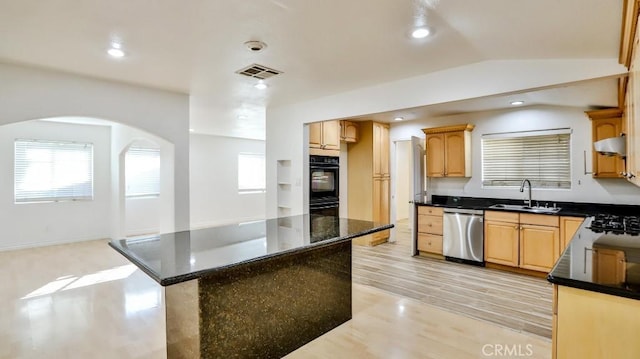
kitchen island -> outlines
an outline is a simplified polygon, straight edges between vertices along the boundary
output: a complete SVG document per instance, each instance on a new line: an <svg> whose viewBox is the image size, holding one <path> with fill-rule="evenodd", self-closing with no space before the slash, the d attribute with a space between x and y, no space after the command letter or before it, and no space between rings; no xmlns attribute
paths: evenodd
<svg viewBox="0 0 640 359"><path fill-rule="evenodd" d="M351 295L351 239L391 228L393 225L334 217L302 215L130 239L112 240L110 245L164 287L165 297L167 353L168 358L202 358L235 357L280 358L352 318Z"/></svg>
<svg viewBox="0 0 640 359"><path fill-rule="evenodd" d="M547 277L554 285L553 316L553 358L640 358L640 343L637 339L640 332L640 235L635 211L632 216L618 216L598 215L585 220Z"/></svg>

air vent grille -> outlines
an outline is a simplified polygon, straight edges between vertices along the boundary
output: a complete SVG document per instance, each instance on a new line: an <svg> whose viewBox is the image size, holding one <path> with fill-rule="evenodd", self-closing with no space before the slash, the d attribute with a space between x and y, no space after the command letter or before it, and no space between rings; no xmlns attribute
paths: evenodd
<svg viewBox="0 0 640 359"><path fill-rule="evenodd" d="M237 71L236 73L250 77L256 78L262 80L267 79L276 75L282 74L282 71L276 70L263 65L253 64Z"/></svg>

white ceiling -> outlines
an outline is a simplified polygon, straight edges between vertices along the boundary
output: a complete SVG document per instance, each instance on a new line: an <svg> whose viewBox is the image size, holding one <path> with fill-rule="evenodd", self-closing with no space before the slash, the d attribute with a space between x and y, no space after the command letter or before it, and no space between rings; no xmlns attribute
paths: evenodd
<svg viewBox="0 0 640 359"><path fill-rule="evenodd" d="M547 0L525 1L503 0L327 0L318 1L278 0L227 1L215 0L163 1L159 0L113 1L89 0L0 0L0 61L32 65L101 78L191 94L191 126L198 132L252 138L264 138L265 107L294 103L371 85L492 59L615 58L618 53L622 0ZM234 72L253 63L263 64L285 73L266 81L270 87L263 91L253 88L255 81ZM470 103L437 104L434 113L464 112L466 108L493 108L492 99L476 99ZM420 41L407 36L413 25L427 23L435 32L434 36ZM121 41L128 56L118 61L107 56L106 50L113 39ZM528 94L530 102L549 103L561 102L553 91ZM249 40L263 40L269 46L260 53L251 53L242 44ZM590 106L608 106L610 98L594 99ZM573 87L561 90L561 97L581 96L568 94Z"/></svg>

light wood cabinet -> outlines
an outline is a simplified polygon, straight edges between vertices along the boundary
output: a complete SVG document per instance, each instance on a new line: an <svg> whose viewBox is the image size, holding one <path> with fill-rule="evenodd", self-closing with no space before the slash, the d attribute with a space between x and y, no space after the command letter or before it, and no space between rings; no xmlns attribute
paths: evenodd
<svg viewBox="0 0 640 359"><path fill-rule="evenodd" d="M640 301L606 294L562 286L554 285L553 345L552 357L558 359L575 359L617 358L633 359L637 358L640 351L640 342L637 337L640 330Z"/></svg>
<svg viewBox="0 0 640 359"><path fill-rule="evenodd" d="M350 218L388 223L390 222L390 190L389 161L389 125L371 121L359 122L359 140L348 144L348 214ZM353 240L355 244L366 245L374 245L379 244L387 240L390 234L389 229Z"/></svg>
<svg viewBox="0 0 640 359"><path fill-rule="evenodd" d="M418 227L417 240L417 249L421 252L425 252L435 254L442 255L443 239L443 209L439 207L425 206L418 206L418 218L417 223Z"/></svg>
<svg viewBox="0 0 640 359"><path fill-rule="evenodd" d="M559 235L559 227L554 227L522 224L520 228L520 260L519 267L521 268L545 272L549 272L559 257L560 242Z"/></svg>
<svg viewBox="0 0 640 359"><path fill-rule="evenodd" d="M486 262L517 267L519 263L519 217L517 213L493 211L485 211L485 221L484 230L485 246L484 250Z"/></svg>
<svg viewBox="0 0 640 359"><path fill-rule="evenodd" d="M625 252L621 250L606 248L593 248L592 252L593 256L592 278L593 282L600 284L621 286L626 280L626 263Z"/></svg>
<svg viewBox="0 0 640 359"><path fill-rule="evenodd" d="M427 174L428 177L471 177L471 132L475 126L468 124L463 125L450 126L422 129L426 136Z"/></svg>
<svg viewBox="0 0 640 359"><path fill-rule="evenodd" d="M310 154L315 155L339 156L340 144L340 123L337 119L336 120L328 121L313 123L309 124L309 140Z"/></svg>
<svg viewBox="0 0 640 359"><path fill-rule="evenodd" d="M560 238L559 221L557 216L495 211L485 211L485 258L486 262L532 270L546 272L550 271L559 257L560 249Z"/></svg>
<svg viewBox="0 0 640 359"><path fill-rule="evenodd" d="M340 121L341 131L341 140L347 142L357 142L358 138L358 124L355 122L343 120Z"/></svg>
<svg viewBox="0 0 640 359"><path fill-rule="evenodd" d="M614 137L620 136L622 132L622 110L615 108L609 109L590 111L586 112L592 123L592 142ZM623 178L622 174L625 170L623 159L619 156L607 156L598 153L593 150L593 163L592 167L593 177L600 178Z"/></svg>
<svg viewBox="0 0 640 359"><path fill-rule="evenodd" d="M623 117L623 131L626 135L627 154L626 161L626 179L635 185L640 187L640 106L638 103L640 100L640 78L638 77L640 69L640 57L638 54L639 40L638 33L629 35L633 41L633 48L629 50L632 54L629 67L629 75L626 87L625 102L625 111Z"/></svg>
<svg viewBox="0 0 640 359"><path fill-rule="evenodd" d="M581 217L577 217L562 216L560 219L560 254L564 251L573 237L584 220L585 219Z"/></svg>

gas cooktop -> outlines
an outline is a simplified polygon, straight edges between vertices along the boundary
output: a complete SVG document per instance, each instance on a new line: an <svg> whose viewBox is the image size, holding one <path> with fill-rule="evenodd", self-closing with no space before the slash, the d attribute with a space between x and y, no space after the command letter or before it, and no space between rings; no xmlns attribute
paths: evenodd
<svg viewBox="0 0 640 359"><path fill-rule="evenodd" d="M595 232L601 232L619 234L636 235L640 234L640 216L627 216L604 214L600 214L595 216L590 225L590 229Z"/></svg>

